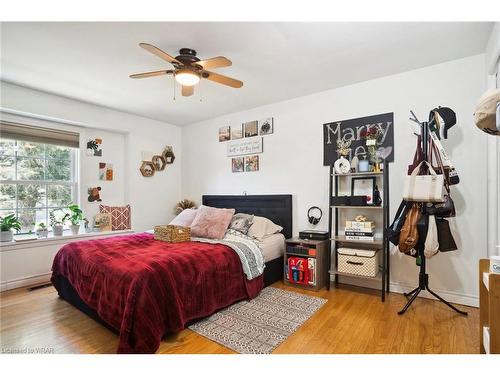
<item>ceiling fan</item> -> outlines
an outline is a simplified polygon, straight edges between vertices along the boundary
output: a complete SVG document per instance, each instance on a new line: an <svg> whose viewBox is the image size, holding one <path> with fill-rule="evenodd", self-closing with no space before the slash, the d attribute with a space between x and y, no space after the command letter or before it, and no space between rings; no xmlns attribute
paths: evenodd
<svg viewBox="0 0 500 375"><path fill-rule="evenodd" d="M166 70L160 70L142 73L132 74L129 78L143 78L164 75L173 75L175 79L182 87L182 96L191 96L194 92L194 86L199 83L200 79L203 78L235 88L239 88L243 86L243 82L220 74L206 70L208 69L231 66L232 62L225 57L219 56L204 60L200 60L196 55L196 51L188 48L183 48L179 50L179 55L175 58L163 51L157 47L147 43L140 43L139 46L173 65L174 69Z"/></svg>

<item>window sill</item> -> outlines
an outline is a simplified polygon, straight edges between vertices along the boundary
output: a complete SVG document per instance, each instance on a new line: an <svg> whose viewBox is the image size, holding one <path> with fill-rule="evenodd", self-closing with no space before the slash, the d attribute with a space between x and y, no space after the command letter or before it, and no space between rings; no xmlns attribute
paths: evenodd
<svg viewBox="0 0 500 375"><path fill-rule="evenodd" d="M78 240L102 238L105 237L134 233L135 231L131 229L127 230L123 230L99 232L80 233L76 235L71 234L69 230L64 232L63 236L54 236L51 232L47 238L36 238L36 235L22 235L14 236L14 241L10 242L0 242L0 252L29 248L52 245L64 244Z"/></svg>

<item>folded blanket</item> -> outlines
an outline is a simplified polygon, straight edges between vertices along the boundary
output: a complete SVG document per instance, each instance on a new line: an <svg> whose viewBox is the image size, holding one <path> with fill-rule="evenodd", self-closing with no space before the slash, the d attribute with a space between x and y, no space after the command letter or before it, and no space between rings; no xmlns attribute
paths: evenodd
<svg viewBox="0 0 500 375"><path fill-rule="evenodd" d="M263 274L265 266L263 253L257 241L254 239L235 230L227 230L223 239L219 240L203 238L192 238L193 241L216 244L222 244L228 246L235 251L239 257L245 274L248 280L251 280Z"/></svg>

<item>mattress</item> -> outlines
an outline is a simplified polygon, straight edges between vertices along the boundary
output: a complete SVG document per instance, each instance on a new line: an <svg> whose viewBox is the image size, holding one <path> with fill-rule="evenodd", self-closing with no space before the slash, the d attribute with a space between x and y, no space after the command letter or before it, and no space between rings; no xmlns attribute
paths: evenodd
<svg viewBox="0 0 500 375"><path fill-rule="evenodd" d="M268 236L261 241L259 241L259 245L263 252L264 259L265 263L280 257L284 254L285 248L285 238L282 233L279 233Z"/></svg>
<svg viewBox="0 0 500 375"><path fill-rule="evenodd" d="M285 248L285 236L281 233L276 233L265 238L261 241L258 242L261 249L263 253L265 263L283 256ZM148 230L145 232L153 234L155 230Z"/></svg>

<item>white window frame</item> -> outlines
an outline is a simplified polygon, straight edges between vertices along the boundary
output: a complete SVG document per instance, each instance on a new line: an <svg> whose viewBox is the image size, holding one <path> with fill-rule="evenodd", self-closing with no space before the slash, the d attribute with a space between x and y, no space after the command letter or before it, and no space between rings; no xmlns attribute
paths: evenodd
<svg viewBox="0 0 500 375"><path fill-rule="evenodd" d="M18 140L13 140L16 142L15 147L15 151L13 155L15 168L14 175L16 179L10 180L0 180L0 184L17 185L41 185L45 187L45 203L43 207L23 208L19 208L19 200L16 187L16 193L15 206L12 210L6 209L0 210L1 213L13 211L18 218L20 210L45 210L45 222L49 228L49 214L51 210L67 209L67 206L48 206L48 198L47 187L51 185L59 185L71 187L71 194L72 202L79 204L79 183L78 179L79 175L78 171L79 159L79 149L70 148L71 181L51 180L17 180L18 166L18 159L36 159L44 161L44 174L46 173L47 163L48 160L63 160L65 159L52 158L48 157L45 151L43 158L39 156L32 156L18 155L17 144ZM29 232L20 232L16 234L23 234ZM46 143L42 143L40 144L49 145Z"/></svg>

